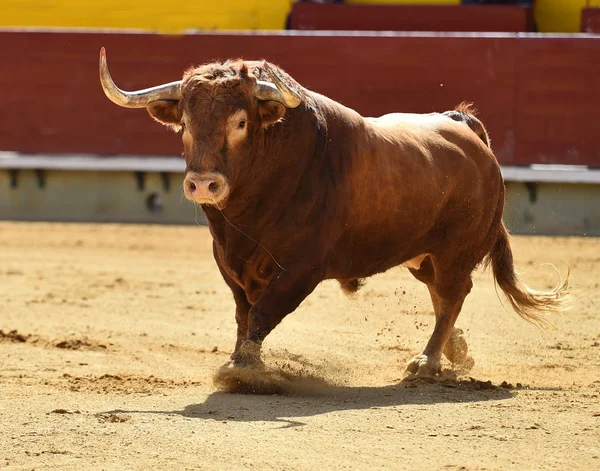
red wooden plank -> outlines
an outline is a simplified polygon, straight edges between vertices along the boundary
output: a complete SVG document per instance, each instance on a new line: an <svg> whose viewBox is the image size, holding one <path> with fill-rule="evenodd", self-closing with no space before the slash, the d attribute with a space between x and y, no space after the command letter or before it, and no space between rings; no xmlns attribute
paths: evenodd
<svg viewBox="0 0 600 471"><path fill-rule="evenodd" d="M518 86L516 102L516 135L517 143L515 164L544 163L559 163L600 167L600 135L597 131L598 109L600 102L600 39L568 40L561 38L546 38L542 41L535 38L520 38L518 52Z"/></svg>
<svg viewBox="0 0 600 471"><path fill-rule="evenodd" d="M405 31L488 32L521 32L534 31L532 7L520 5L390 5L328 4L294 3L290 15L290 29L307 30L318 30Z"/></svg>

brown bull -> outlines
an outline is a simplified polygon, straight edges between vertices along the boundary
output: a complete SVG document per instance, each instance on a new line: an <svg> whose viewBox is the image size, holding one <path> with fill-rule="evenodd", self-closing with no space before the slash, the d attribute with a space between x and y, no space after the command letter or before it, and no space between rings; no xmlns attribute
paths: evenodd
<svg viewBox="0 0 600 471"><path fill-rule="evenodd" d="M515 274L508 234L502 222L505 186L484 127L466 105L442 114L390 114L377 118L366 118L333 100L306 89L280 69L265 62L233 61L203 65L186 71L183 80L136 92L123 92L112 82L101 50L101 81L108 98L122 106L147 109L153 118L182 133L186 166L185 197L203 206L214 241L214 258L236 301L237 341L230 363L236 367L260 362L260 348L265 337L325 279L337 279L345 293L355 292L365 278L402 264L429 288L436 318L435 329L423 352L409 361L407 372L422 375L434 375L439 371L442 352L456 364L465 359L464 340L454 325L472 285L471 274L480 263L490 262L496 281L518 314L528 320L541 321L543 312L563 310L568 280L549 292L534 292L520 283Z"/></svg>

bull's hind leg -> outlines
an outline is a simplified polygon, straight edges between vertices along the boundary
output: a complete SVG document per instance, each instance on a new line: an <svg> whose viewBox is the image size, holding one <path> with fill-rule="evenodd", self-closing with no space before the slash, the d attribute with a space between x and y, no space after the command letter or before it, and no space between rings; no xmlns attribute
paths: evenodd
<svg viewBox="0 0 600 471"><path fill-rule="evenodd" d="M468 351L468 346L464 335L464 331L455 324L452 329L450 335L447 340L444 347L443 352L447 359L454 365L465 365L469 362ZM444 305L442 298L437 293L434 284L428 284L427 286L431 297L437 322L437 321L443 313Z"/></svg>
<svg viewBox="0 0 600 471"><path fill-rule="evenodd" d="M459 277L456 272L447 277L435 270L430 259L427 259L420 269L411 271L416 278L427 284L431 297L436 317L436 322L434 331L423 353L414 357L409 363L406 369L408 373L424 376L432 376L439 373L442 351L452 363L460 363L466 359L467 347L461 330L454 326L465 299L472 286L470 275Z"/></svg>

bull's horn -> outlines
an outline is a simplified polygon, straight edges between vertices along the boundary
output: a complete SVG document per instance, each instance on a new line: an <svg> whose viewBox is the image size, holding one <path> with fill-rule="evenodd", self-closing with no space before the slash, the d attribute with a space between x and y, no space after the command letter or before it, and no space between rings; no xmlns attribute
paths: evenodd
<svg viewBox="0 0 600 471"><path fill-rule="evenodd" d="M282 81L275 71L272 70L266 61L264 61L263 66L269 75L273 83L262 81L257 81L254 95L261 100L270 100L279 102L288 108L295 108L299 106L301 102L301 98L298 93Z"/></svg>
<svg viewBox="0 0 600 471"><path fill-rule="evenodd" d="M131 92L124 91L118 88L112 79L107 66L106 56L106 52L103 46L100 51L100 61L99 65L100 71L100 80L105 94L111 101L120 106L128 108L143 108L152 102L160 100L178 100L182 97L180 89L182 81L178 81L165 84L154 87Z"/></svg>

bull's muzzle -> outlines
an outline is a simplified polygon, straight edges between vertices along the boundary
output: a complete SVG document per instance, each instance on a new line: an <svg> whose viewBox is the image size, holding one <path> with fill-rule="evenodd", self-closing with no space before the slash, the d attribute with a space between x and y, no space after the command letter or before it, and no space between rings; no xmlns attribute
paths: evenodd
<svg viewBox="0 0 600 471"><path fill-rule="evenodd" d="M203 173L189 171L186 175L184 182L184 193L187 199L200 204L211 204L220 206L228 196L230 191L230 186L228 180L224 175L215 172Z"/></svg>

